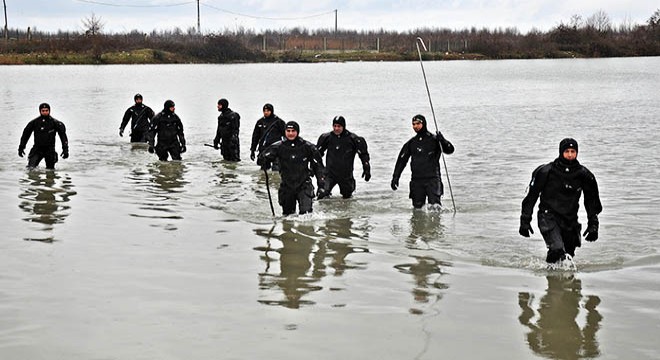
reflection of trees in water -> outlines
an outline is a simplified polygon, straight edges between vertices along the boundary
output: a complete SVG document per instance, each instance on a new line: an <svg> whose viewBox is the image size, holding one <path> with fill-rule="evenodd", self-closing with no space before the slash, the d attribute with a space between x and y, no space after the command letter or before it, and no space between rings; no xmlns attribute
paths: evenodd
<svg viewBox="0 0 660 360"><path fill-rule="evenodd" d="M396 269L403 273L412 275L415 285L412 290L414 300L418 303L428 303L431 297L435 297L435 301L442 299L442 292L450 287L447 284L439 281L441 275L443 274L441 266L450 267L450 263L444 262L428 256L411 256L417 262L395 265ZM422 310L411 309L411 313L422 313Z"/></svg>
<svg viewBox="0 0 660 360"><path fill-rule="evenodd" d="M534 297L532 293L520 292L518 301L522 312L519 318L520 323L531 330L527 335L527 343L534 352L546 357L557 359L570 359L593 358L600 355L596 334L599 329L602 317L596 308L600 303L600 298L596 296L582 296L581 281L573 275L554 274L547 276L548 286L545 294L539 301L537 313L533 310ZM581 329L577 323L577 318L582 307L586 310L586 323Z"/></svg>
<svg viewBox="0 0 660 360"><path fill-rule="evenodd" d="M26 178L21 180L21 186L23 189L19 197L21 200L19 207L27 213L24 221L43 224L43 231L49 232L53 229L55 224L63 223L66 218L69 214L70 207L69 205L70 197L76 194L70 177L66 174L59 174L51 170L41 171L36 169L27 172ZM32 240L48 242L52 242L54 237L50 233L48 237L42 238L31 238L25 240Z"/></svg>
<svg viewBox="0 0 660 360"><path fill-rule="evenodd" d="M261 258L266 264L266 270L259 274L259 285L261 290L267 290L280 289L284 294L284 298L280 300L259 300L260 303L284 306L288 308L298 308L304 305L313 305L314 301L302 299L312 291L319 291L324 288L318 285L321 279L326 276L326 267L334 268L334 276L341 276L346 269L364 269L367 264L347 262L346 255L357 252L368 252L368 250L351 246L350 244L320 239L318 233L334 227L326 225L317 231L312 225L296 223L294 221L284 219L281 224L281 231L275 232L276 224L270 230L257 229L256 234L267 238L267 246L254 248L263 252ZM270 273L271 264L279 261L280 269L279 274ZM271 240L280 240L282 247L273 247ZM329 265L325 264L329 261Z"/></svg>

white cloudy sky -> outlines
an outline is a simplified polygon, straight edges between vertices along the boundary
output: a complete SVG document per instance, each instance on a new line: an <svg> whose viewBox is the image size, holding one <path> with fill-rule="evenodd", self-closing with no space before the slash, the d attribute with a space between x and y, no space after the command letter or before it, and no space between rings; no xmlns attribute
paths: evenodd
<svg viewBox="0 0 660 360"><path fill-rule="evenodd" d="M199 0L202 31L206 33L240 28L253 29L259 31L266 29L278 30L299 27L310 29L333 29L335 20L334 9L338 9L338 25L340 29L361 30L384 30L405 31L421 28L446 28L450 29L516 27L523 33L533 28L546 31L563 22L567 22L576 14L586 18L601 10L605 12L615 26L622 23L643 24L660 6L660 0L390 0L313 0L303 1L281 0ZM170 30L177 27L183 30L197 26L197 0L6 0L8 27L25 29L29 26L40 31L82 30L82 19L94 14L101 18L106 32L125 32L135 29L148 32L152 30Z"/></svg>

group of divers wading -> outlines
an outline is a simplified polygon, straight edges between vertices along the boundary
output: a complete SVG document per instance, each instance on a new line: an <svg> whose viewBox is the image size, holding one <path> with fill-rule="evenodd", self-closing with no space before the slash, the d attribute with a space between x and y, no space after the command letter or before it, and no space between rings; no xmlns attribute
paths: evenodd
<svg viewBox="0 0 660 360"><path fill-rule="evenodd" d="M322 199L330 196L332 190L337 184L343 198L350 198L356 187L353 171L355 155L361 160L364 180L368 182L371 178L370 159L365 139L347 130L345 117L337 116L332 120L332 131L322 134L315 145L301 138L299 124L293 121L286 122L276 115L272 104L264 104L263 115L254 126L249 156L264 170L280 171L281 180L277 198L285 216L295 213L297 203L300 214L312 212L312 198ZM539 166L533 171L527 194L522 202L519 234L528 238L533 231L531 224L534 205L540 197L537 215L538 227L548 248L546 262L553 263L575 256L575 248L581 246L581 236L591 242L598 240L598 215L602 210L597 183L593 174L577 161L578 145L576 139L566 138L559 143L559 156L552 162ZM410 159L411 179L409 185L409 197L414 208L420 208L427 204L440 206L443 192L439 160L443 154L453 154L454 146L438 130L435 134L428 130L424 115L416 115L411 119L415 135L404 144L398 155L391 181L391 190L397 190L400 176ZM162 111L156 114L151 108L144 104L142 95L136 94L134 98L135 104L125 111L118 133L121 137L130 121L130 138L133 143L148 143L148 153L156 153L160 161L181 160L181 154L186 152L186 142L182 121L175 112L175 102L166 100ZM58 157L55 147L55 139L58 134L62 147L62 159L68 159L69 151L65 125L50 115L50 105L42 102L39 106L40 116L30 121L24 129L17 154L23 158L28 140L34 133L34 144L28 155L28 168L36 168L43 158L47 169L53 169ZM217 130L212 146L220 151L226 161L240 162L239 135L240 115L230 109L228 99L220 99L216 105L219 112ZM579 201L583 191L588 222L586 230L581 234L582 225L578 221ZM318 190L315 195L311 176L316 177ZM324 152L327 166L323 165Z"/></svg>

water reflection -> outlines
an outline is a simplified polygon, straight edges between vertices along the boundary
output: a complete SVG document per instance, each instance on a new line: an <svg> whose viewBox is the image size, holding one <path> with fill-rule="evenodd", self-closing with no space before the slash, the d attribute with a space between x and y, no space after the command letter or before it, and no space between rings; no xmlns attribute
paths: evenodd
<svg viewBox="0 0 660 360"><path fill-rule="evenodd" d="M410 233L406 242L408 248L418 248L418 244L421 240L425 245L432 241L436 241L443 236L445 229L441 222L441 213L438 211L428 210L413 210L410 220Z"/></svg>
<svg viewBox="0 0 660 360"><path fill-rule="evenodd" d="M522 311L519 320L521 324L530 329L527 335L527 343L534 352L542 356L557 359L569 359L593 358L600 355L596 334L599 329L602 317L596 308L600 303L600 298L596 296L582 296L581 281L572 274L547 275L548 286L545 294L539 301L538 310L534 311L534 295L526 292L519 293L519 305ZM582 328L577 324L581 309L586 310L586 319Z"/></svg>
<svg viewBox="0 0 660 360"><path fill-rule="evenodd" d="M24 240L34 241L53 242L54 238L52 232L55 224L63 223L69 214L70 207L69 205L70 197L76 195L70 176L66 174L61 174L51 170L44 171L35 169L27 172L25 178L20 180L22 191L19 197L21 200L19 207L27 213L23 220L32 223L38 223L43 225L41 231L45 232L48 236L44 237L30 238Z"/></svg>
<svg viewBox="0 0 660 360"><path fill-rule="evenodd" d="M183 218L177 208L181 197L181 193L185 191L184 187L188 183L185 179L186 166L182 162L176 161L160 162L148 167L146 171L137 168L132 170L128 178L133 188L141 192L135 196L140 200L140 213L132 213L131 216L143 218L160 219L170 220ZM178 228L172 224L168 224L164 227L169 230L175 230Z"/></svg>
<svg viewBox="0 0 660 360"><path fill-rule="evenodd" d="M255 229L256 234L267 239L266 246L254 248L262 253L261 258L266 264L265 270L259 274L259 288L264 291L262 297L270 297L272 290L282 291L285 297L277 299L262 299L257 301L264 304L284 306L288 308L295 309L305 305L312 305L316 303L306 298L310 293L323 290L320 282L328 273L328 268L333 269L333 276L342 276L347 269L366 269L366 263L356 262L347 260L348 255L354 253L366 253L367 249L353 246L349 243L337 241L336 235L350 233L351 220L329 220L324 226L316 227L308 223L298 223L294 220L284 219L281 223L275 224L271 229ZM279 273L271 269L272 265L279 262ZM342 290L336 287L327 290ZM282 247L277 247L279 242Z"/></svg>
<svg viewBox="0 0 660 360"><path fill-rule="evenodd" d="M283 290L284 298L279 300L257 300L261 303L272 305L280 305L289 308L296 309L303 305L312 305L313 301L301 299L311 291L318 291L323 288L316 284L323 275L323 271L317 267L324 264L315 262L315 271L308 275L308 271L312 265L310 257L316 241L309 235L314 233L312 226L303 224L294 225L293 221L283 220L282 225L282 233L275 235L272 229L267 232L256 230L257 234L266 237L268 245L265 249L262 258L266 263L266 270L259 274L259 286L261 290L274 289ZM279 274L273 274L269 272L272 262L278 262L277 257L271 257L276 253L279 258L280 270ZM282 244L281 248L272 248L271 239L278 239Z"/></svg>
<svg viewBox="0 0 660 360"><path fill-rule="evenodd" d="M450 287L447 284L440 281L441 275L443 275L442 266L450 268L451 264L426 256L410 256L416 261L413 263L407 263L394 266L402 273L413 275L414 285L412 292L415 302L420 303L429 303L432 298L434 303L442 298L442 292ZM411 309L410 312L416 314L420 314L424 311L417 309Z"/></svg>
<svg viewBox="0 0 660 360"><path fill-rule="evenodd" d="M179 193L183 191L183 188L187 181L185 181L183 176L187 167L181 162L177 161L171 161L169 162L158 162L155 167L149 169L149 171L152 176L153 183L157 185L159 189L169 194L174 193ZM169 195L164 197L171 199L172 198L179 199Z"/></svg>
<svg viewBox="0 0 660 360"><path fill-rule="evenodd" d="M319 250L316 255L321 255L330 259L329 267L334 268L334 276L342 276L346 270L353 269L366 269L366 262L347 261L347 256L352 253L368 253L369 249L362 247L354 246L345 240L356 239L366 239L366 234L358 234L354 228L354 221L349 218L339 218L335 219L328 219L323 227L319 227L319 232L325 236L326 241L319 241Z"/></svg>

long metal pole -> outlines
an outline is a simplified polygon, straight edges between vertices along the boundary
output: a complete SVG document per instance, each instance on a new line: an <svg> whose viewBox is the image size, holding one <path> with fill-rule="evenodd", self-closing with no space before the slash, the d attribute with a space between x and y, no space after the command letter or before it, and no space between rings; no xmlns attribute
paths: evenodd
<svg viewBox="0 0 660 360"><path fill-rule="evenodd" d="M200 13L200 2L201 1L197 0L197 23L198 35L201 35L201 30Z"/></svg>
<svg viewBox="0 0 660 360"><path fill-rule="evenodd" d="M427 50L425 45L423 41L420 37L417 37L416 44L417 49L419 57L420 64L422 71L425 84L430 105L436 131L437 133L439 130L433 105L431 96L423 63L422 59L421 52L419 45L421 43L425 51ZM450 180L442 146L442 142L439 142L441 152L441 156L445 170L448 185L452 201L453 209L454 214L456 214L456 207Z"/></svg>
<svg viewBox="0 0 660 360"><path fill-rule="evenodd" d="M267 192L270 206L272 215L274 218L275 214L272 199L269 184L269 180L268 173L266 169L264 169L265 179Z"/></svg>
<svg viewBox="0 0 660 360"><path fill-rule="evenodd" d="M4 30L4 36L6 41L8 41L8 28L7 13L6 0L3 0L4 14L5 23Z"/></svg>
<svg viewBox="0 0 660 360"><path fill-rule="evenodd" d="M334 10L335 16L335 34L337 34L338 28L337 14L338 10L336 9Z"/></svg>

